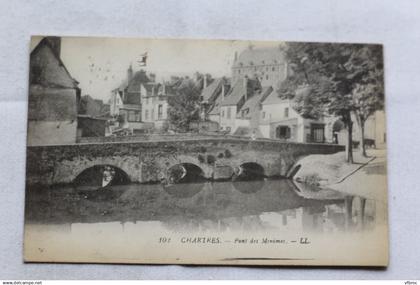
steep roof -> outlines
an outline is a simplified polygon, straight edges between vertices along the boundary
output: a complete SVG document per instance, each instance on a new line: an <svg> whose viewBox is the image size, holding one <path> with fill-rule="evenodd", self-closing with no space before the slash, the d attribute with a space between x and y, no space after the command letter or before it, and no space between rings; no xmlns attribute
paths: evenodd
<svg viewBox="0 0 420 285"><path fill-rule="evenodd" d="M241 108L239 112L238 113L238 117L240 113L240 112L247 109L252 110L253 110L258 107L261 102L269 95L270 95L273 89L270 85L269 87L264 87L261 92L259 92L255 94L247 100ZM250 111L248 114L243 117L245 118L250 118L252 114Z"/></svg>
<svg viewBox="0 0 420 285"><path fill-rule="evenodd" d="M210 84L205 88L202 90L201 95L203 99L201 100L206 101L211 101L217 94L220 90L223 83L224 85L224 81L223 78L217 78Z"/></svg>
<svg viewBox="0 0 420 285"><path fill-rule="evenodd" d="M143 83L144 89L145 87L147 93L146 95L147 97L156 96L158 95L158 91L161 84L153 82L148 82L144 84Z"/></svg>
<svg viewBox="0 0 420 285"><path fill-rule="evenodd" d="M257 90L261 90L261 86L258 80L254 79L249 79L239 78L235 83L232 89L221 103L222 106L237 105L242 100L246 94L249 99ZM247 83L245 87L244 80L247 80Z"/></svg>
<svg viewBox="0 0 420 285"><path fill-rule="evenodd" d="M244 85L244 79L242 78L237 80L230 92L221 103L221 106L237 105L247 91L246 89L247 89Z"/></svg>
<svg viewBox="0 0 420 285"><path fill-rule="evenodd" d="M220 108L221 104L224 99L223 96L220 95L215 98L211 107L207 112L210 115L216 115L220 114ZM225 87L225 94L228 94L230 90L230 85L226 84Z"/></svg>
<svg viewBox="0 0 420 285"><path fill-rule="evenodd" d="M253 65L279 64L286 62L285 61L285 49L278 47L274 47L272 48L249 48L241 52L238 58L234 61L233 67L237 67Z"/></svg>
<svg viewBox="0 0 420 285"><path fill-rule="evenodd" d="M70 74L56 51L53 50L52 44L46 36L39 43L31 53L30 58L30 84L37 84L46 87L71 88L78 88L78 83Z"/></svg>
<svg viewBox="0 0 420 285"><path fill-rule="evenodd" d="M268 95L264 101L262 101L262 105L266 105L277 104L286 102L290 101L288 99L284 99L280 97L277 91L278 90L272 90L272 92Z"/></svg>
<svg viewBox="0 0 420 285"><path fill-rule="evenodd" d="M133 93L137 93L140 92L140 87L142 83L146 83L150 81L144 70L141 70L136 72L128 83L127 90L127 92Z"/></svg>

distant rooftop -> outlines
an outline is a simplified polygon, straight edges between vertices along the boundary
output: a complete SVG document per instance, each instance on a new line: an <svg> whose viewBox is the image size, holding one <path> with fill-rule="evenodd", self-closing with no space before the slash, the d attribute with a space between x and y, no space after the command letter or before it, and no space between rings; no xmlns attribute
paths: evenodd
<svg viewBox="0 0 420 285"><path fill-rule="evenodd" d="M238 57L234 62L233 67L237 67L259 65L270 65L281 64L285 62L285 49L280 46L279 47L267 48L249 48L241 52Z"/></svg>

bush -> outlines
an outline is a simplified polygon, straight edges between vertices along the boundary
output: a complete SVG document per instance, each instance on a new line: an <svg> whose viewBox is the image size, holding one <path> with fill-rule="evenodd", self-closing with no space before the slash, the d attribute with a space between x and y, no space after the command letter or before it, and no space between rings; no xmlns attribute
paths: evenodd
<svg viewBox="0 0 420 285"><path fill-rule="evenodd" d="M227 148L224 153L226 158L228 158L232 157L232 154Z"/></svg>
<svg viewBox="0 0 420 285"><path fill-rule="evenodd" d="M211 155L207 155L207 163L210 164L214 164L216 160L215 156Z"/></svg>
<svg viewBox="0 0 420 285"><path fill-rule="evenodd" d="M204 163L205 161L205 159L203 155L199 154L198 156L198 160L200 163Z"/></svg>
<svg viewBox="0 0 420 285"><path fill-rule="evenodd" d="M320 186L321 177L317 174L312 174L307 176L306 175L303 179L303 182L309 185L316 186Z"/></svg>
<svg viewBox="0 0 420 285"><path fill-rule="evenodd" d="M224 156L224 154L223 153L219 153L217 157L219 158L223 158Z"/></svg>

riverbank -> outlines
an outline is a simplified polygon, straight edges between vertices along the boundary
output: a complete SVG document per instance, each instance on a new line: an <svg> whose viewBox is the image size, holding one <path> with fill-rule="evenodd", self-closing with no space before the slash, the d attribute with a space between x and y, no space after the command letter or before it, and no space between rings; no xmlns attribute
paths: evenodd
<svg viewBox="0 0 420 285"><path fill-rule="evenodd" d="M368 157L364 157L358 152L354 152L354 164L347 163L345 157L345 152L342 152L330 155L311 155L299 161L300 168L293 178L298 184L305 185L310 185L314 189L320 188L338 191L342 193L361 196L366 198L386 201L386 173L386 150L369 149L368 152Z"/></svg>
<svg viewBox="0 0 420 285"><path fill-rule="evenodd" d="M374 155L374 158L361 168L340 182L329 185L329 188L344 193L361 196L366 198L384 202L387 202L387 181L386 158L386 150L370 150L367 155Z"/></svg>

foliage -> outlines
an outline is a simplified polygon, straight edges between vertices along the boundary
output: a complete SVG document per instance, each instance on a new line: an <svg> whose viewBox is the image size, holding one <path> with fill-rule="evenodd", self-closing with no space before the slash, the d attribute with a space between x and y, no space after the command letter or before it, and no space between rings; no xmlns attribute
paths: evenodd
<svg viewBox="0 0 420 285"><path fill-rule="evenodd" d="M202 154L198 154L198 160L200 163L204 163L205 162L205 158Z"/></svg>
<svg viewBox="0 0 420 285"><path fill-rule="evenodd" d="M314 43L289 43L286 55L291 67L291 73L288 78L279 88L279 96L294 100L296 110L305 117L313 119L318 119L327 114L339 117L346 125L349 135L348 160L352 163L352 128L353 124L351 116L353 113L362 126L367 118L377 110L382 109L384 100L383 81L382 47L378 45L344 44Z"/></svg>
<svg viewBox="0 0 420 285"><path fill-rule="evenodd" d="M189 131L190 123L199 120L199 104L200 94L199 90L193 80L189 79L183 79L178 85L174 87L175 93L174 95L168 97L168 103L169 107L168 111L168 115L171 126L177 131L184 132Z"/></svg>
<svg viewBox="0 0 420 285"><path fill-rule="evenodd" d="M226 149L224 152L225 157L228 158L232 157L232 152L231 154L230 150Z"/></svg>
<svg viewBox="0 0 420 285"><path fill-rule="evenodd" d="M215 156L211 155L207 155L207 163L210 164L214 164L216 160Z"/></svg>

